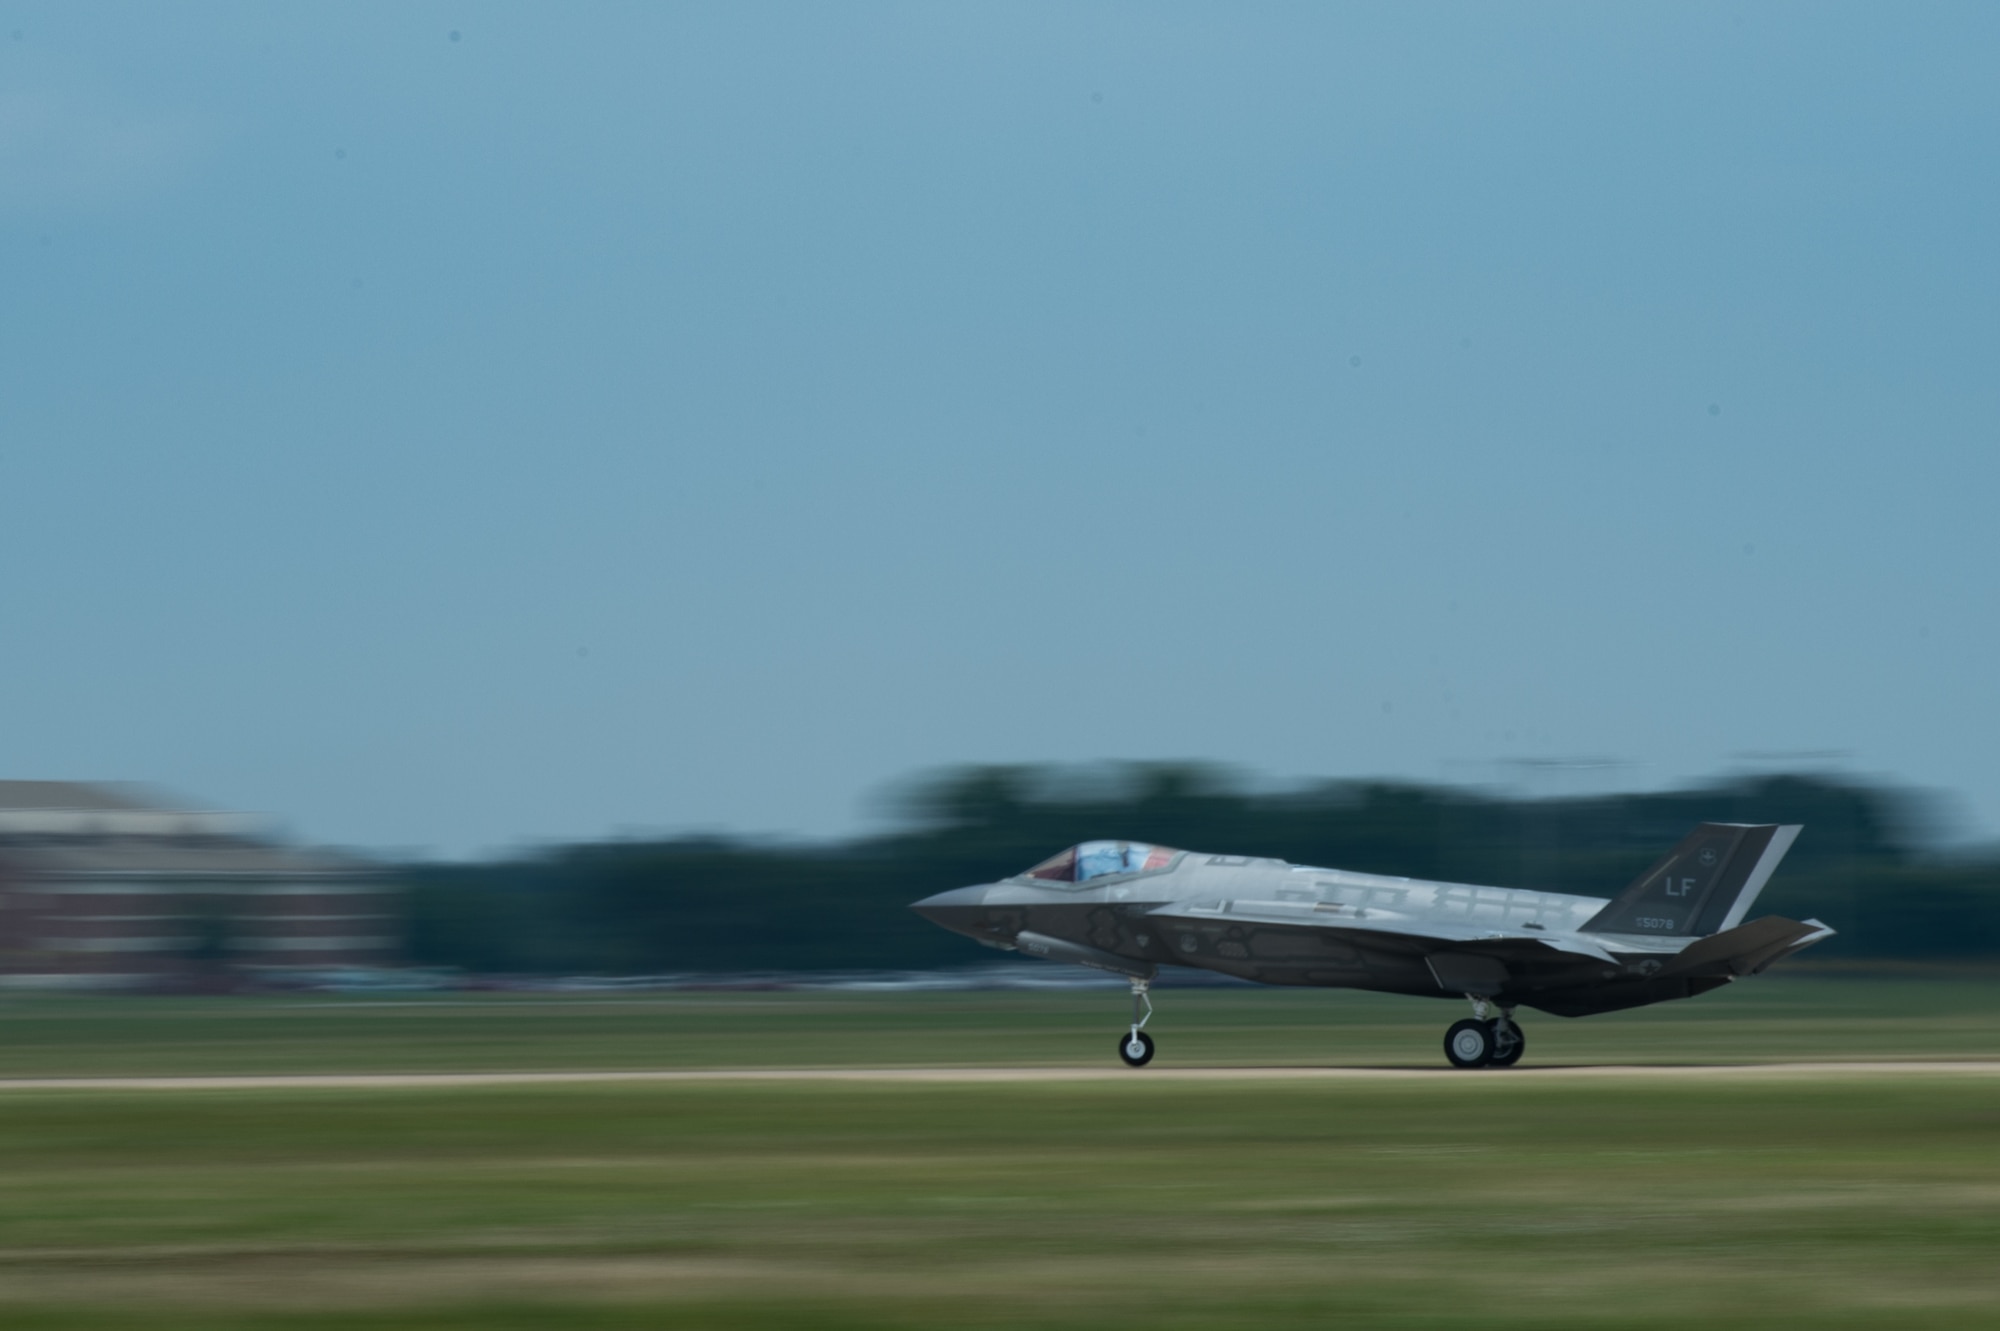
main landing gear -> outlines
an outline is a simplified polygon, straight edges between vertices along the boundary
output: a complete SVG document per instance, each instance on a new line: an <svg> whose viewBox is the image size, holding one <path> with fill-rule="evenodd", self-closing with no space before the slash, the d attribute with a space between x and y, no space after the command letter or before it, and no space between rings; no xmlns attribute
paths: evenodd
<svg viewBox="0 0 2000 1331"><path fill-rule="evenodd" d="M1489 1066L1510 1067L1519 1061L1525 1049L1525 1035L1514 1021L1512 1006L1498 1006L1498 1017L1487 1018L1488 1003L1486 999L1468 994L1476 1016L1455 1023L1447 1031L1444 1044L1447 1059L1454 1068L1467 1069Z"/></svg>
<svg viewBox="0 0 2000 1331"><path fill-rule="evenodd" d="M1125 1064L1135 1068L1144 1066L1152 1060L1155 1052L1155 1041L1141 1029L1153 1014L1148 994L1149 980L1137 977L1129 977L1133 999L1132 1020L1129 1033L1118 1038L1118 1054Z"/></svg>

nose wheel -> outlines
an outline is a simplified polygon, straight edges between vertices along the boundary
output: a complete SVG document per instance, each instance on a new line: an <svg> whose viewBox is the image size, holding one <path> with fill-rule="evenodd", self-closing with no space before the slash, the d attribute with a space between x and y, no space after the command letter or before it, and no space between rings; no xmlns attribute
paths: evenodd
<svg viewBox="0 0 2000 1331"><path fill-rule="evenodd" d="M1152 1015L1148 979L1129 977L1133 999L1132 1020L1128 1033L1118 1038L1118 1055L1128 1067L1143 1067L1151 1061L1155 1052L1155 1041L1141 1029Z"/></svg>
<svg viewBox="0 0 2000 1331"><path fill-rule="evenodd" d="M1134 1068L1144 1066L1152 1060L1156 1046L1150 1035L1137 1030L1118 1038L1118 1055L1126 1065Z"/></svg>

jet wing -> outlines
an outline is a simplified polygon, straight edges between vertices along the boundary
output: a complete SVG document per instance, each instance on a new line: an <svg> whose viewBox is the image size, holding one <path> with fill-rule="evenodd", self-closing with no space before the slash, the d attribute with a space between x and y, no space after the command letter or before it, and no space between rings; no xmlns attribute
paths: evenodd
<svg viewBox="0 0 2000 1331"><path fill-rule="evenodd" d="M1384 948L1425 955L1440 951L1486 956L1499 960L1553 960L1550 953L1617 964L1617 959L1595 942L1569 934L1522 929L1496 929L1486 926L1404 916L1394 912L1317 903L1240 899L1213 899L1169 903L1148 912L1149 916L1208 924L1231 922L1303 929L1318 935L1337 937L1357 948Z"/></svg>

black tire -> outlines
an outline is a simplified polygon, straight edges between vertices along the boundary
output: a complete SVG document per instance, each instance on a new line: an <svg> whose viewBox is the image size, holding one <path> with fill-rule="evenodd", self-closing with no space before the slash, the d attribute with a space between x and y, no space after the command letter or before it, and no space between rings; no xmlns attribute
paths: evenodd
<svg viewBox="0 0 2000 1331"><path fill-rule="evenodd" d="M1131 1067L1143 1067L1151 1061L1155 1052L1155 1043L1149 1035L1142 1031L1118 1037L1118 1052L1122 1062ZM1135 1054L1132 1046L1135 1041L1141 1047Z"/></svg>
<svg viewBox="0 0 2000 1331"><path fill-rule="evenodd" d="M1447 1030L1444 1041L1444 1048L1448 1060L1454 1068L1471 1069L1486 1066L1492 1059L1495 1047L1491 1023L1469 1018L1455 1023Z"/></svg>
<svg viewBox="0 0 2000 1331"><path fill-rule="evenodd" d="M1489 1021L1487 1024L1495 1029L1494 1051L1489 1060L1489 1065L1497 1067L1511 1067L1519 1062L1525 1050L1525 1034L1517 1024L1509 1022L1511 1041L1503 1041L1497 1038L1497 1023Z"/></svg>

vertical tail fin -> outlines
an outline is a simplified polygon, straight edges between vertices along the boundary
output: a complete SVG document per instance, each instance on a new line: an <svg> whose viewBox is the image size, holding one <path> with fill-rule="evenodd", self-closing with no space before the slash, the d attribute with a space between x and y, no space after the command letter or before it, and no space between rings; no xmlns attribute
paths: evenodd
<svg viewBox="0 0 2000 1331"><path fill-rule="evenodd" d="M1798 825L1757 825L1704 823L1583 926L1585 931L1681 937L1705 936L1738 926L1802 828Z"/></svg>

